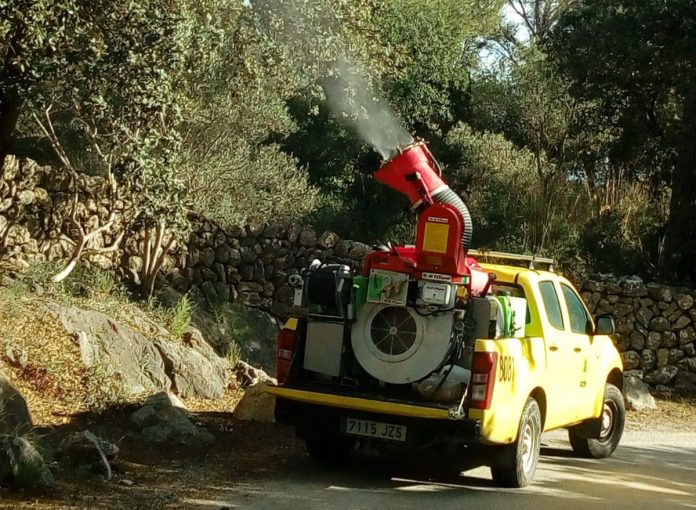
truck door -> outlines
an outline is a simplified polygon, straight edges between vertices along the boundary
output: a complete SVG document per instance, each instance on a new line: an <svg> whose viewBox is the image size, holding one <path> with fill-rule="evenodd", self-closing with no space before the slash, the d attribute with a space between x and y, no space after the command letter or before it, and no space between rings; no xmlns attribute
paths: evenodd
<svg viewBox="0 0 696 510"><path fill-rule="evenodd" d="M574 422L574 409L578 386L570 375L575 373L574 363L576 359L566 322L559 298L560 291L555 281L539 281L539 287L548 323L551 328L545 332L546 368L544 385L547 396L547 405L546 428L553 428Z"/></svg>
<svg viewBox="0 0 696 510"><path fill-rule="evenodd" d="M561 282L561 288L566 307L570 331L568 336L572 349L573 360L569 369L573 371L572 376L576 385L577 404L574 410L576 414L576 419L584 419L593 416L596 392L604 390L598 388L596 369L598 361L592 347L591 336L594 326L590 315L581 299L573 288L565 283Z"/></svg>

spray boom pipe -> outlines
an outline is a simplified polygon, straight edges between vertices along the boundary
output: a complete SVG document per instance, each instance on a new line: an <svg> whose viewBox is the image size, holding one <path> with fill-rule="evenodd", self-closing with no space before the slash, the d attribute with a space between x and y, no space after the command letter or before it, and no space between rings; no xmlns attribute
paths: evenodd
<svg viewBox="0 0 696 510"><path fill-rule="evenodd" d="M431 205L435 203L449 204L455 208L460 215L464 224L464 231L462 237L462 245L465 251L469 249L473 230L473 224L469 211L462 200L442 179L442 173L439 165L430 152L424 142L420 141L399 150L399 153L382 166L373 176L376 180L406 195L415 209L424 204Z"/></svg>

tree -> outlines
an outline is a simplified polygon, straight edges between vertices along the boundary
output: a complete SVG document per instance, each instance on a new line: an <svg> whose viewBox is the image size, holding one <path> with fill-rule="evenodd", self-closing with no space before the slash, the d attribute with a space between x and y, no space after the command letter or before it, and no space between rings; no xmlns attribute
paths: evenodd
<svg viewBox="0 0 696 510"><path fill-rule="evenodd" d="M380 40L392 59L382 78L387 96L407 125L418 131L430 131L445 130L454 125L463 105L466 101L470 75L478 64L480 39L495 31L503 1L491 0L479 2L464 2L449 0L430 0L424 1L398 0L382 3L376 14L380 29Z"/></svg>
<svg viewBox="0 0 696 510"><path fill-rule="evenodd" d="M72 45L75 31L81 20L77 12L78 2L71 0L50 1L46 0L0 0L0 45L2 49L0 68L0 171L5 157L12 148L16 126L24 106L40 96L38 88L42 83L59 79L68 63L65 50Z"/></svg>
<svg viewBox="0 0 696 510"><path fill-rule="evenodd" d="M696 4L689 0L668 0L660 2L644 2L637 0L586 0L581 8L569 12L562 18L551 39L550 51L574 79L578 94L601 101L606 122L620 131L610 155L613 161L620 161L643 172L645 178L653 180L666 179L672 181L672 196L660 266L661 273L665 278L696 281L696 272L692 262L696 254L696 240L689 233L696 229L696 116L696 62L693 51L696 41Z"/></svg>
<svg viewBox="0 0 696 510"><path fill-rule="evenodd" d="M153 238L159 243L151 250L157 261L147 268L156 275L172 240L165 242L159 233L166 226L171 230L184 229L186 209L181 183L175 171L180 151L179 125L189 28L184 22L176 2L165 0L151 0L125 4L111 0L100 0L86 4L80 2L52 4L54 9L60 8L55 26L46 21L46 27L35 21L26 21L25 12L45 16L52 11L45 2L25 2L25 10L16 10L6 33L25 34L12 40L16 68L25 73L14 89L5 81L2 90L15 90L28 115L32 117L55 151L62 166L70 173L74 186L72 213L63 228L64 238L74 243L73 255L56 279L64 279L85 252L96 249L89 244L98 236L109 233L115 241L109 249L117 249L124 232L117 232L114 210L98 225L89 227L81 224L76 213L81 192L77 184L79 172L103 176L108 184L113 206L121 190L127 190L136 201L132 216L146 232L157 231ZM61 44L56 43L52 29L60 35ZM46 50L39 50L42 41L48 45ZM122 221L118 228L129 228Z"/></svg>
<svg viewBox="0 0 696 510"><path fill-rule="evenodd" d="M284 149L299 159L300 164L307 167L311 180L321 191L320 208L313 217L321 227L337 229L347 236L368 240L403 237L407 241L412 235L406 204L397 194L372 181L371 175L380 164L380 158L366 139L389 124L403 124L408 132L423 136L437 146L448 129L457 122L468 99L469 76L478 59L477 37L495 29L502 0L467 3L445 0L397 0L392 2L331 2L328 13L320 16L322 2L311 2L309 21L303 15L291 17L291 32L297 41L294 46L303 50L296 61L307 62L307 68L320 88L308 87L290 101L290 110L299 129L282 140ZM332 100L326 101L324 90L334 91ZM338 16L346 21L337 25L331 20ZM380 145L381 137L374 135L373 145ZM365 129L365 124L378 126L377 130ZM390 122L386 122L390 109L394 114ZM330 35L321 39L328 29Z"/></svg>
<svg viewBox="0 0 696 510"><path fill-rule="evenodd" d="M533 38L543 38L552 28L565 12L580 5L583 0L507 0L508 7L520 18L529 36Z"/></svg>
<svg viewBox="0 0 696 510"><path fill-rule="evenodd" d="M191 40L186 88L187 98L182 127L183 147L179 168L195 210L225 225L265 221L269 218L298 220L314 209L316 192L308 185L306 172L299 167L295 159L283 152L277 144L270 141L274 134L291 132L294 128L284 100L299 86L293 75L297 73L291 62L283 58L283 50L263 30L253 11L235 0L223 2L200 1L190 5L188 15L195 27Z"/></svg>

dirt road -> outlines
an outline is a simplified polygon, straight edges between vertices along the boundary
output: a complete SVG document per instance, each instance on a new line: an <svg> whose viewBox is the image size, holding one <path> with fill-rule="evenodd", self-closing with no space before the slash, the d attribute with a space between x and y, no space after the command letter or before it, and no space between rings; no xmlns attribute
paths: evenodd
<svg viewBox="0 0 696 510"><path fill-rule="evenodd" d="M279 469L270 468L269 473L259 473L240 483L211 487L207 496L184 499L181 503L188 508L301 509L435 509L442 510L468 508L562 509L615 508L645 509L696 508L696 433L666 432L655 433L627 432L620 448L611 459L600 461L574 458L563 432L545 434L541 463L533 486L520 490L502 490L493 486L487 468L477 468L458 475L449 474L441 468L439 474L417 459L393 459L380 461L368 456L355 459L340 467L319 466L303 456Z"/></svg>
<svg viewBox="0 0 696 510"><path fill-rule="evenodd" d="M216 510L226 509L343 510L402 509L406 510L495 509L648 509L696 508L696 406L692 403L661 403L659 411L629 414L626 435L614 457L601 461L574 458L563 431L545 434L542 456L534 485L523 490L502 490L493 486L488 468L473 468L460 475L454 467L454 459L420 452L382 457L363 453L341 465L324 465L313 462L288 427L231 420L229 413L201 412L196 417L216 438L211 448L151 447L129 433L128 414L114 414L107 419L73 422L67 429L53 432L63 435L86 428L116 443L122 448L111 480L73 475L57 470L58 487L46 494L31 495L0 490L0 509L107 509L150 510L171 509Z"/></svg>

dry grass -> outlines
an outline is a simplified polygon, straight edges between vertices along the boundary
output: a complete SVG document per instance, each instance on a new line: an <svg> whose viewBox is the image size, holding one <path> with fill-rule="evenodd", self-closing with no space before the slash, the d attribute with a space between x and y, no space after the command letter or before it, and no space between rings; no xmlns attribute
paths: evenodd
<svg viewBox="0 0 696 510"><path fill-rule="evenodd" d="M118 378L106 373L97 366L87 370L80 361L80 351L77 342L66 333L59 319L47 310L46 303L56 301L66 305L99 311L150 339L166 333L166 329L174 329L175 336L182 334L190 324L192 304L186 297L170 310L157 304L132 301L125 290L107 272L82 268L62 284L54 284L49 280L58 271L55 265L43 263L24 269L0 287L0 367L26 399L36 424L42 426L58 426L69 422L74 415L85 412L97 412L126 403L126 396ZM184 403L194 412L219 412L232 411L242 394L241 390L229 389L223 398L215 401L200 399L187 399ZM8 350L17 358L23 358L21 363L11 363ZM8 267L0 267L0 277L8 271Z"/></svg>
<svg viewBox="0 0 696 510"><path fill-rule="evenodd" d="M121 383L116 376L106 373L97 366L87 369L80 361L80 351L77 343L65 330L57 317L47 310L46 303L56 301L66 305L99 311L151 339L165 332L161 325L161 313L131 301L126 293L110 274L103 271L83 269L61 284L54 284L49 280L56 271L55 265L43 263L26 268L0 287L0 367L26 399L36 424L43 426L56 426L69 422L73 415L88 411L99 411L125 402L125 394ZM187 327L188 301L170 315L180 329ZM2 266L0 276L9 269Z"/></svg>
<svg viewBox="0 0 696 510"><path fill-rule="evenodd" d="M80 355L78 347L54 317L50 316L41 304L26 297L19 296L16 301L9 302L0 295L0 330L2 334L3 353L2 360L3 370L27 401L33 417L37 423L55 425L67 422L71 414L82 411L85 394L84 381L86 374L81 364L76 362ZM5 354L8 347L16 354L23 353L25 360L22 365L9 363ZM5 313L10 308L13 313Z"/></svg>

